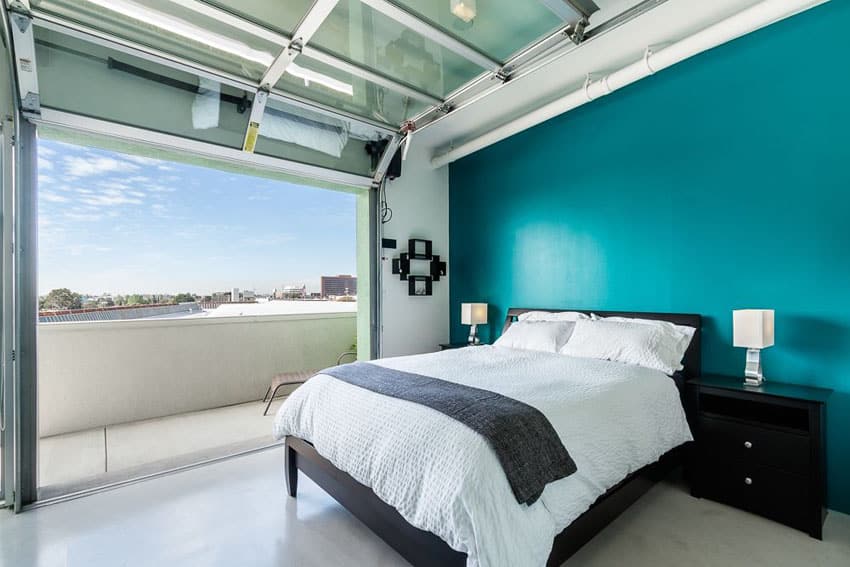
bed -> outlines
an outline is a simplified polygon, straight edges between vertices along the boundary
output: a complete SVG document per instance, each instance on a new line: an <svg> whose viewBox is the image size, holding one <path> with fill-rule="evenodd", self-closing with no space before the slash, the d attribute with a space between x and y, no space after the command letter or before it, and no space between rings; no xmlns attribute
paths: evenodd
<svg viewBox="0 0 850 567"><path fill-rule="evenodd" d="M493 391L511 385L506 394L536 406L551 420L578 465L578 473L547 485L538 502L524 506L510 501L508 486L484 440L460 424L428 408L361 389L320 374L296 391L279 410L274 424L277 437L285 439L285 473L289 496L296 497L299 471L311 478L415 566L560 565L651 487L683 462L684 450L691 439L682 403L683 382L700 374L700 315L593 311L601 317L619 316L664 321L697 329L682 361L682 370L671 377L657 371L610 362L486 346L378 361L382 365L445 379L462 374L464 380ZM503 333L526 311L566 311L512 308L507 312Z"/></svg>

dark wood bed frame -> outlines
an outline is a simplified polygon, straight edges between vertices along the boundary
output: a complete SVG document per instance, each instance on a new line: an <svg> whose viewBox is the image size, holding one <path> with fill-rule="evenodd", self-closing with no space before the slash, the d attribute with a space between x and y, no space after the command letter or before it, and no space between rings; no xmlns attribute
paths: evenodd
<svg viewBox="0 0 850 567"><path fill-rule="evenodd" d="M319 454L308 441L290 436L285 439L285 474L289 496L296 497L299 470L314 481L414 566L421 567L460 567L466 565L467 554L452 549L438 536L410 525L395 509L378 498L370 488L360 483ZM684 463L685 445L669 451L661 459L634 472L604 494L585 512L555 537L547 566L552 567L560 565L570 557L660 480ZM696 332L683 360L684 369L672 377L683 394L686 379L699 376L701 367L700 339L701 329L701 315L691 314L591 311L601 316L619 316L668 321L697 328ZM567 309L542 309L510 308L507 313L503 333L521 313L531 311L559 312ZM589 313L585 310L568 310Z"/></svg>

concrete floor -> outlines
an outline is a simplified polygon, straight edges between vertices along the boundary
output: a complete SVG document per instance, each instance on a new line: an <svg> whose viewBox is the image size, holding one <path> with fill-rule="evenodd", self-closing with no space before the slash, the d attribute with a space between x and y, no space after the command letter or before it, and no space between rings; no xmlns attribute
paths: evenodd
<svg viewBox="0 0 850 567"><path fill-rule="evenodd" d="M7 567L221 566L226 567L401 566L407 563L308 479L302 478L297 501L284 496L281 448L274 449L20 514L0 513L0 566ZM669 567L850 566L850 516L831 512L825 527L825 539L821 542L772 522L710 501L693 499L679 486L662 482L653 489L570 560L569 567Z"/></svg>
<svg viewBox="0 0 850 567"><path fill-rule="evenodd" d="M271 433L274 413L283 401L282 397L274 401L267 416L262 415L266 403L254 402L110 426L62 435L41 438L39 442L39 484L49 495L71 491L74 487L94 485L107 477L112 480L140 471L145 472L177 466L193 458L214 456L217 449L238 446L259 446L273 442Z"/></svg>

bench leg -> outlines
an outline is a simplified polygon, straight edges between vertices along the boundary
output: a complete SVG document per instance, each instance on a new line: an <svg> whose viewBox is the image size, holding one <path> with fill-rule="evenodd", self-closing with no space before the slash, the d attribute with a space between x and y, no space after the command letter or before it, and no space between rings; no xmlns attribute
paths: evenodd
<svg viewBox="0 0 850 567"><path fill-rule="evenodd" d="M289 496L295 498L297 495L298 473L297 462L297 452L290 446L286 445L285 450L285 479Z"/></svg>
<svg viewBox="0 0 850 567"><path fill-rule="evenodd" d="M272 402L273 401L278 390L283 384L282 384L275 387L268 400L267 406L266 407L263 413L263 416L266 416Z"/></svg>

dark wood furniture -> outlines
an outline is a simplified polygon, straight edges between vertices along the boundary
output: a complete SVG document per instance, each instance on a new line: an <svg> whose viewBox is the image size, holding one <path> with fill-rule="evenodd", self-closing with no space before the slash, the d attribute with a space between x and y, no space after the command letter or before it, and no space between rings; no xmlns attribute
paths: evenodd
<svg viewBox="0 0 850 567"><path fill-rule="evenodd" d="M302 439L290 436L286 438L285 457L285 474L289 496L296 497L298 471L303 472L332 496L412 564L418 567L460 567L466 565L466 554L453 550L438 536L412 526L392 507L380 500L370 488L361 484L320 455L310 443ZM686 447L680 446L665 454L658 462L650 464L634 472L604 494L584 513L555 537L547 566L559 566L618 516L656 483L684 463ZM685 380L701 375L700 344L701 315L679 314L592 311L601 316L618 316L660 320L696 327L696 333L683 360L684 370L673 377L683 394ZM507 313L504 330L521 314L528 311L567 311L562 309L540 309L510 308Z"/></svg>
<svg viewBox="0 0 850 567"><path fill-rule="evenodd" d="M825 425L826 403L830 390L767 381L761 387L743 385L743 378L709 375L687 382L687 395L692 411L692 428L697 441L692 459L692 492L694 496L709 498L755 513L809 533L814 538L821 539L823 522L826 514L826 475Z"/></svg>
<svg viewBox="0 0 850 567"><path fill-rule="evenodd" d="M440 350L447 350L463 348L471 345L467 342L455 342L451 343L443 343L439 344Z"/></svg>

